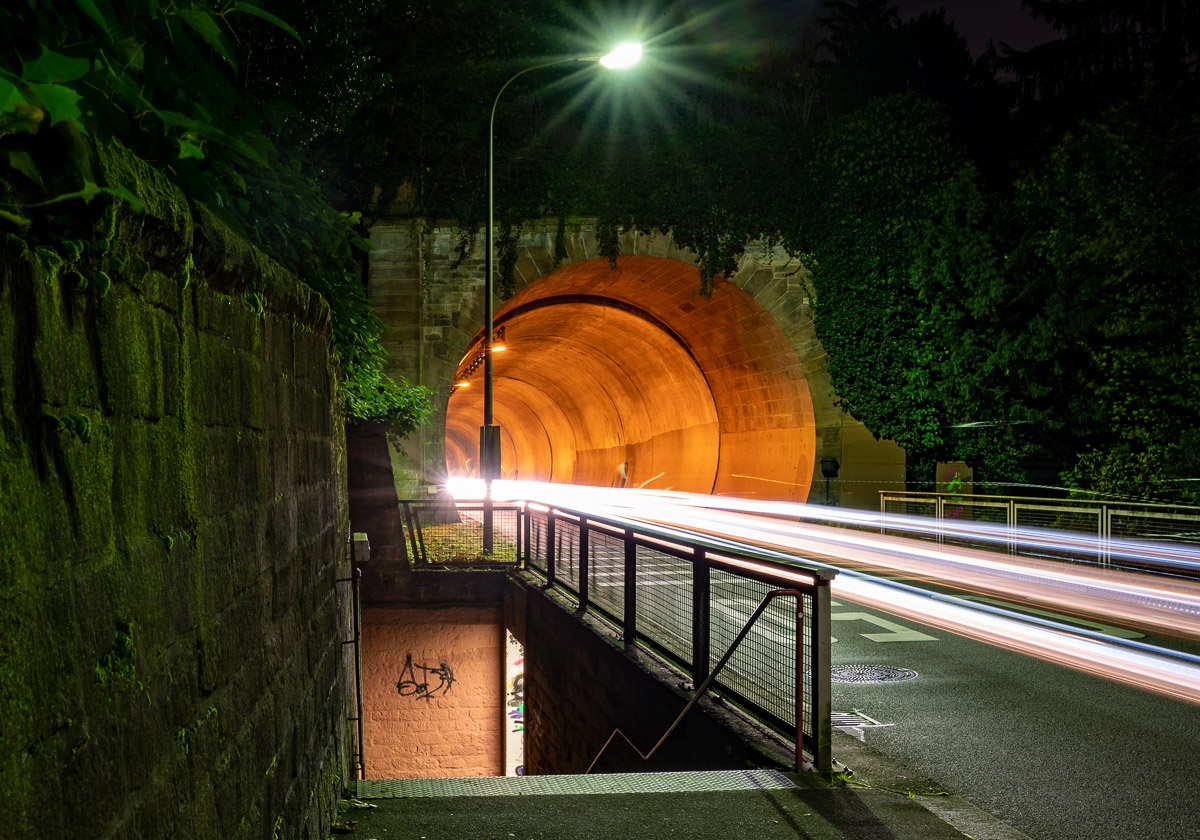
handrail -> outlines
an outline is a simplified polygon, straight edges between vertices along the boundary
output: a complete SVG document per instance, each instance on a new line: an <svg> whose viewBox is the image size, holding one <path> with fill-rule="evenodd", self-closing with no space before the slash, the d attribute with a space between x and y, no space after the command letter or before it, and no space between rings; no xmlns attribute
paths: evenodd
<svg viewBox="0 0 1200 840"><path fill-rule="evenodd" d="M644 761L649 761L704 694L731 657L734 652L774 598L782 596L796 597L797 607L796 677L797 681L796 700L797 711L796 760L795 766L798 773L802 768L802 710L803 696L801 686L803 671L803 647L801 638L803 631L803 593L794 589L782 589L769 592L750 616L721 659L704 680L695 690L684 708L650 751L644 754L619 727L614 730L587 769L585 775L591 772L618 733Z"/></svg>
<svg viewBox="0 0 1200 840"><path fill-rule="evenodd" d="M647 645L689 676L693 684L713 685L729 702L788 739L796 735L798 767L802 749L810 752L818 771L832 767L831 745L830 636L830 583L838 571L827 563L709 535L701 535L608 513L598 514L526 501L513 505L516 520L492 525L507 544L515 538L515 567L544 577L544 588L559 588L574 596L578 613L592 613L615 626L626 648ZM750 639L757 651L743 668L738 658L726 666L744 635L729 649L718 670L710 673L710 643L729 638L755 598L773 591L798 593L796 639ZM414 558L420 563L426 538L436 533L436 542L428 544L428 560L450 568L434 559L460 547L479 552L479 522L464 516L460 531L435 531L443 526L427 524L423 501L403 502ZM638 583L663 563L671 567L671 584L681 587L668 605ZM473 510L475 505L458 501L458 511ZM792 675L792 660L801 664Z"/></svg>

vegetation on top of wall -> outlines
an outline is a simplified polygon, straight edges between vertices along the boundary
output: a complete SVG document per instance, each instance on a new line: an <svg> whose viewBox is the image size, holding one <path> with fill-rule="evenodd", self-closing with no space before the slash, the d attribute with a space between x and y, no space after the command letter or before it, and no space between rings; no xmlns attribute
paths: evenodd
<svg viewBox="0 0 1200 840"><path fill-rule="evenodd" d="M279 123L284 104L245 91L241 79L239 37L261 23L298 42L301 37L288 23L250 0L198 0L184 4L137 0L26 0L0 8L0 218L9 228L70 255L74 244L92 240L78 206L104 196L143 208L130 183L106 183L98 167L97 149L115 140L170 178L190 198L203 204L232 229L273 257L328 299L333 313L333 337L341 365L341 391L352 418L380 420L402 435L414 430L429 411L428 393L383 374L382 326L365 297L358 266L369 247L357 213L337 211L305 168L302 150L284 145L270 126ZM91 278L99 295L106 291L111 274ZM101 251L106 243L102 237L90 244Z"/></svg>

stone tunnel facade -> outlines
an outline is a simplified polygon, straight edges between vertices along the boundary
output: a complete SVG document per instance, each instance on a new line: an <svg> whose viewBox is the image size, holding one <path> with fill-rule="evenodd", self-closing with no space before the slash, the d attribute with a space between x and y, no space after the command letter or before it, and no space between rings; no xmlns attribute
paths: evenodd
<svg viewBox="0 0 1200 840"><path fill-rule="evenodd" d="M800 266L781 250L757 242L744 251L735 274L718 282L712 296L700 295L695 253L677 247L669 234L624 233L615 269L599 252L594 223L580 221L559 234L557 220L525 224L518 246L515 294L495 306L494 327L508 349L494 357L494 413L502 435L502 473L505 478L653 488L800 501L829 501L852 507L878 509L878 490L903 488L905 455L895 444L879 441L835 405L822 349L813 330L810 293ZM483 396L484 266L482 236L463 250L457 226L398 218L374 225L368 295L386 326L384 341L390 355L390 372L435 391L433 422L392 451L394 472L402 499L447 476L476 474ZM827 483L821 468L822 457L839 461L838 476ZM565 236L566 259L555 259L557 235Z"/></svg>

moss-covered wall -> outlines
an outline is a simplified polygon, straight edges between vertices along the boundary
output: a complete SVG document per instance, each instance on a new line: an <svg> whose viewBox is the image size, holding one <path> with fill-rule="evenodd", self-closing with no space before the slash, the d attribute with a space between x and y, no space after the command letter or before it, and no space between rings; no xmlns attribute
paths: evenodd
<svg viewBox="0 0 1200 840"><path fill-rule="evenodd" d="M0 243L0 835L26 838L324 838L347 773L346 686L347 571L344 437L334 406L328 311L324 301L186 202L148 169L117 150L101 156L100 169L134 168L147 206L142 214L101 200L69 209L76 238L6 236Z"/></svg>

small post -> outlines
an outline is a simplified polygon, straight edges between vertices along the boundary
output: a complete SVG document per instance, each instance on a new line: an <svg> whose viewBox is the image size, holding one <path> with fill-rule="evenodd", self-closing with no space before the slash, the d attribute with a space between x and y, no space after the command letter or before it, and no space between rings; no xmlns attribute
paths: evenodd
<svg viewBox="0 0 1200 840"><path fill-rule="evenodd" d="M581 612L587 609L589 596L589 531L586 518L581 516L579 524L580 544L579 582L578 586L579 604L578 608Z"/></svg>
<svg viewBox="0 0 1200 840"><path fill-rule="evenodd" d="M624 555L624 604L623 627L624 642L626 649L636 645L636 545L634 541L632 529L627 528L625 532Z"/></svg>
<svg viewBox="0 0 1200 840"><path fill-rule="evenodd" d="M821 772L832 772L831 743L832 739L831 662L831 593L829 579L818 579L813 595L812 613L810 618L811 642L811 726L814 738L813 751L815 769ZM803 640L801 631L800 645Z"/></svg>
<svg viewBox="0 0 1200 840"><path fill-rule="evenodd" d="M692 677L693 685L698 685L708 677L710 662L710 569L704 549L697 549L692 566Z"/></svg>
<svg viewBox="0 0 1200 840"><path fill-rule="evenodd" d="M798 773L803 771L804 724L803 701L805 683L804 672L805 659L804 654L804 621L805 617L803 597L798 590L795 594L795 769Z"/></svg>
<svg viewBox="0 0 1200 840"><path fill-rule="evenodd" d="M555 530L556 521L554 517L553 510L547 510L547 522L546 535L547 533L546 562L547 587L552 587L556 581Z"/></svg>
<svg viewBox="0 0 1200 840"><path fill-rule="evenodd" d="M529 566L531 559L531 514L527 505L523 505L520 510L519 515L519 531L521 538L518 548L518 555L519 565L524 568Z"/></svg>

